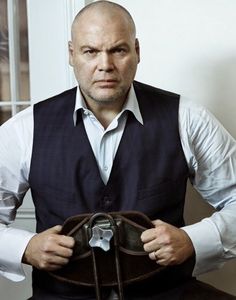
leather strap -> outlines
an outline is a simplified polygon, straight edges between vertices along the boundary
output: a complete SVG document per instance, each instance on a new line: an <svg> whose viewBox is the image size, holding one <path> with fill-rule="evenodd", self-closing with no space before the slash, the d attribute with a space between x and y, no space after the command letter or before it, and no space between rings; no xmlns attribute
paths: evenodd
<svg viewBox="0 0 236 300"><path fill-rule="evenodd" d="M113 234L113 239L115 254L115 262L116 272L118 287L118 292L119 300L123 300L124 299L123 294L123 285L122 281L120 265L119 248L119 239L117 227L115 221L111 215L104 213L95 213L91 218L88 224L88 239L90 240L92 237L92 231L94 224L96 220L102 218L109 221L111 230L112 230ZM94 247L91 247L93 263L94 276L96 295L97 300L101 300L101 285L100 287L98 272L97 268L96 257L94 249Z"/></svg>

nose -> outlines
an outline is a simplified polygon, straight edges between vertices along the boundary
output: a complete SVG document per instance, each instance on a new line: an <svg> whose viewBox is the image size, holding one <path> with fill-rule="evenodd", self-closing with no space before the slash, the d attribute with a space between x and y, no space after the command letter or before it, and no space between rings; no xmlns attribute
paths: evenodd
<svg viewBox="0 0 236 300"><path fill-rule="evenodd" d="M112 56L111 54L104 52L105 53L100 53L99 57L98 66L98 70L100 71L109 72L113 71L114 67Z"/></svg>

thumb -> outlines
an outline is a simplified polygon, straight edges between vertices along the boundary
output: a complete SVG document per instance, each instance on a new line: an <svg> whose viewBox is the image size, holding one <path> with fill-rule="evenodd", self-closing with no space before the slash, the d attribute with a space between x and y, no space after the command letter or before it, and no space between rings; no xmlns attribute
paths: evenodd
<svg viewBox="0 0 236 300"><path fill-rule="evenodd" d="M152 222L155 227L157 227L164 224L166 223L159 219L155 219L157 220L153 220Z"/></svg>
<svg viewBox="0 0 236 300"><path fill-rule="evenodd" d="M59 234L61 232L62 226L61 225L57 225L53 227L52 227L47 230L45 230L49 233Z"/></svg>

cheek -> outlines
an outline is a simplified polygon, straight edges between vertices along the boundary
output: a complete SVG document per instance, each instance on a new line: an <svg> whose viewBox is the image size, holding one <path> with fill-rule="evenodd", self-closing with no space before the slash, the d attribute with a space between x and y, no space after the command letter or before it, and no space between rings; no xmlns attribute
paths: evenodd
<svg viewBox="0 0 236 300"><path fill-rule="evenodd" d="M130 62L126 63L123 69L123 73L125 78L133 78L135 75L137 69L137 65L136 61L128 61Z"/></svg>
<svg viewBox="0 0 236 300"><path fill-rule="evenodd" d="M89 67L89 66L79 63L76 63L74 66L74 71L77 81L82 81L90 79L92 76L92 72L90 68Z"/></svg>

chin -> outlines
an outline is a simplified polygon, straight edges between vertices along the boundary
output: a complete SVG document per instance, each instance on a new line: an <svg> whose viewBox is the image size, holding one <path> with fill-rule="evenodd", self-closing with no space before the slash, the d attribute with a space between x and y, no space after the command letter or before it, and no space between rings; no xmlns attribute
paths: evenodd
<svg viewBox="0 0 236 300"><path fill-rule="evenodd" d="M102 97L98 97L100 98L92 99L96 102L102 104L111 104L119 100L116 98L108 97L110 98Z"/></svg>
<svg viewBox="0 0 236 300"><path fill-rule="evenodd" d="M117 93L99 93L101 94L93 95L92 94L92 99L97 102L106 103L113 103L117 101L121 98L121 95Z"/></svg>

